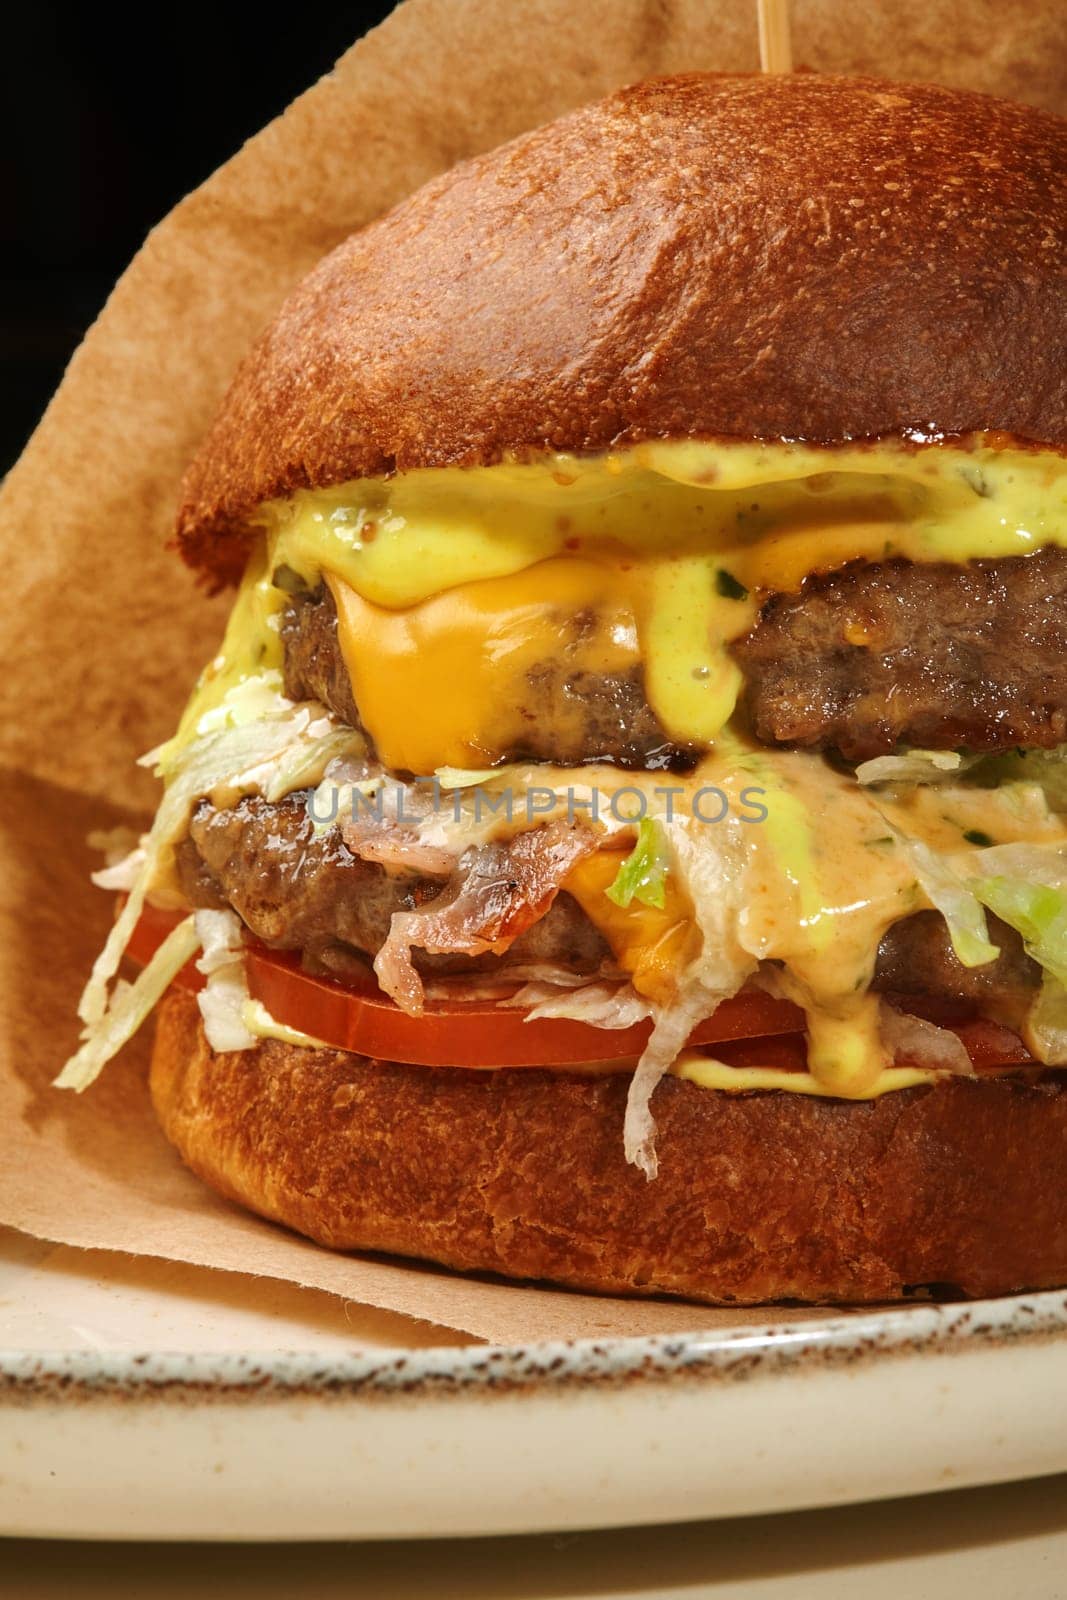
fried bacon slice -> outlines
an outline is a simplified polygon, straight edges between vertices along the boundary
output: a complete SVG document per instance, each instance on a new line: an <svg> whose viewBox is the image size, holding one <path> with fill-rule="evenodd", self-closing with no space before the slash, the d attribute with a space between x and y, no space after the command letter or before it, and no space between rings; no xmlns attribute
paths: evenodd
<svg viewBox="0 0 1067 1600"><path fill-rule="evenodd" d="M393 913L389 933L373 965L382 989L407 1011L417 1015L424 1007L423 985L410 957L414 947L432 954L501 955L519 935L545 915L574 865L597 848L596 834L584 823L559 819L515 836L512 840L473 847L461 856L454 881L438 896L414 910Z"/></svg>

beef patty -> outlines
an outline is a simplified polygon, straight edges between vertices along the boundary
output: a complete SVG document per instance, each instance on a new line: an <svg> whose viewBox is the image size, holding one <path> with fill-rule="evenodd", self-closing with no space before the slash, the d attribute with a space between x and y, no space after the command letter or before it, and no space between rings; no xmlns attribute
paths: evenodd
<svg viewBox="0 0 1067 1600"><path fill-rule="evenodd" d="M568 618L569 628L561 633L559 657L538 662L526 675L525 692L502 707L503 744L497 755L500 760L543 761L565 766L601 761L627 769L686 771L695 766L697 751L670 740L647 701L640 666L623 673L596 674L568 664L568 642L583 637L583 616ZM282 619L286 692L292 699L316 698L350 726L363 727L339 645L336 612L329 588L321 587L311 595L294 595Z"/></svg>
<svg viewBox="0 0 1067 1600"><path fill-rule="evenodd" d="M191 820L189 835L176 852L182 887L194 907L233 908L256 937L272 948L301 950L309 965L345 975L353 955L374 956L384 944L393 912L413 910L440 894L448 884L445 878L396 871L355 856L346 847L337 828L316 832L306 811L306 790L272 804L259 797L247 797L225 810L201 800ZM432 956L422 951L412 952L416 967L423 972L494 971L503 965L559 963L578 973L592 973L611 957L607 945L570 895L559 893L546 914L515 940L505 957Z"/></svg>
<svg viewBox="0 0 1067 1600"><path fill-rule="evenodd" d="M1019 746L1050 748L1067 742L1067 551L1050 546L1031 556L955 565L906 563L864 564L808 579L798 594L772 596L753 630L733 647L746 681L744 702L756 736L764 743L836 748L853 761L890 753L899 745L990 751Z"/></svg>
<svg viewBox="0 0 1067 1600"><path fill-rule="evenodd" d="M990 751L1020 746L1050 748L1067 742L1067 551L1050 546L1032 556L958 565L910 563L859 564L808 579L799 593L770 596L755 627L732 647L745 679L743 705L756 737L764 743L836 749L855 762L891 752L900 745ZM525 694L505 709L513 724L499 757L571 765L603 760L625 768L685 770L697 759L694 748L670 741L646 699L641 670L599 675L569 666L565 636L557 658L541 662L527 674ZM317 698L352 726L362 726L338 643L336 614L328 588L293 598L283 620L286 690L292 698ZM581 617L571 619L575 638L581 635Z"/></svg>
<svg viewBox="0 0 1067 1600"><path fill-rule="evenodd" d="M227 810L202 800L192 818L190 833L177 852L183 890L195 907L233 908L255 935L270 947L302 951L308 964L344 977L357 957L373 957L384 944L393 912L415 909L446 889L448 879L395 871L352 855L336 828L316 833L305 809L306 793L300 792L275 803L248 796ZM940 914L926 910L890 927L881 944L872 988L883 992L973 1004L988 1013L1012 1013L1030 1000L1040 978L1015 931L991 917L989 934L1001 950L997 960L975 970L963 967L953 953L946 926ZM415 951L416 967L425 972L490 972L515 963L557 963L578 973L593 973L611 956L606 944L573 898L561 891L545 916L519 937L504 957L435 957Z"/></svg>
<svg viewBox="0 0 1067 1600"><path fill-rule="evenodd" d="M928 910L914 914L888 928L879 947L874 988L903 997L956 1001L1011 1023L1014 1013L1033 999L1040 980L1040 968L1026 953L1020 935L994 915L987 916L989 937L1000 953L995 961L970 969L961 964L953 951L946 922L938 911Z"/></svg>

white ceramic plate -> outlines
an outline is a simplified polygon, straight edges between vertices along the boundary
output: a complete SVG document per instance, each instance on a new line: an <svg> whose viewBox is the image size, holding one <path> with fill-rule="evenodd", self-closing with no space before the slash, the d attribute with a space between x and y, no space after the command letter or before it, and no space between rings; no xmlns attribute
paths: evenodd
<svg viewBox="0 0 1067 1600"><path fill-rule="evenodd" d="M441 1536L639 1524L827 1505L1050 1473L1067 1468L1067 1295L1059 1292L978 1304L834 1315L708 1334L514 1347L412 1342L409 1322L353 1309L325 1294L164 1263L54 1249L8 1234L0 1242L0 1454L0 1533L72 1537L294 1539Z"/></svg>

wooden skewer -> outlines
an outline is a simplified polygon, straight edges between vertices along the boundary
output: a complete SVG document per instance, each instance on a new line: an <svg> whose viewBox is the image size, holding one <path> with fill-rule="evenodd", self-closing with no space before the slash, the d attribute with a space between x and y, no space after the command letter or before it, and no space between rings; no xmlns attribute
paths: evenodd
<svg viewBox="0 0 1067 1600"><path fill-rule="evenodd" d="M761 70L765 73L789 73L792 69L792 52L790 32L789 0L757 0L759 41Z"/></svg>

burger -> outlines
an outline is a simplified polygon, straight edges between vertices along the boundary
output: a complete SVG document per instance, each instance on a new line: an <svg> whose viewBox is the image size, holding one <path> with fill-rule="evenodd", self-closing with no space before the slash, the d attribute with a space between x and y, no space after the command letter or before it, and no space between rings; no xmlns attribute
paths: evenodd
<svg viewBox="0 0 1067 1600"><path fill-rule="evenodd" d="M231 621L172 738L149 756L165 786L152 828L98 879L122 898L82 1000L83 1042L57 1082L80 1090L159 1003L150 1090L162 1128L190 1167L223 1195L322 1243L611 1293L665 1293L715 1303L886 1301L920 1293L988 1294L1067 1282L1067 125L1049 113L959 91L862 79L691 75L639 83L444 174L341 245L293 293L241 366L184 483L175 544L208 587L237 586Z"/></svg>

